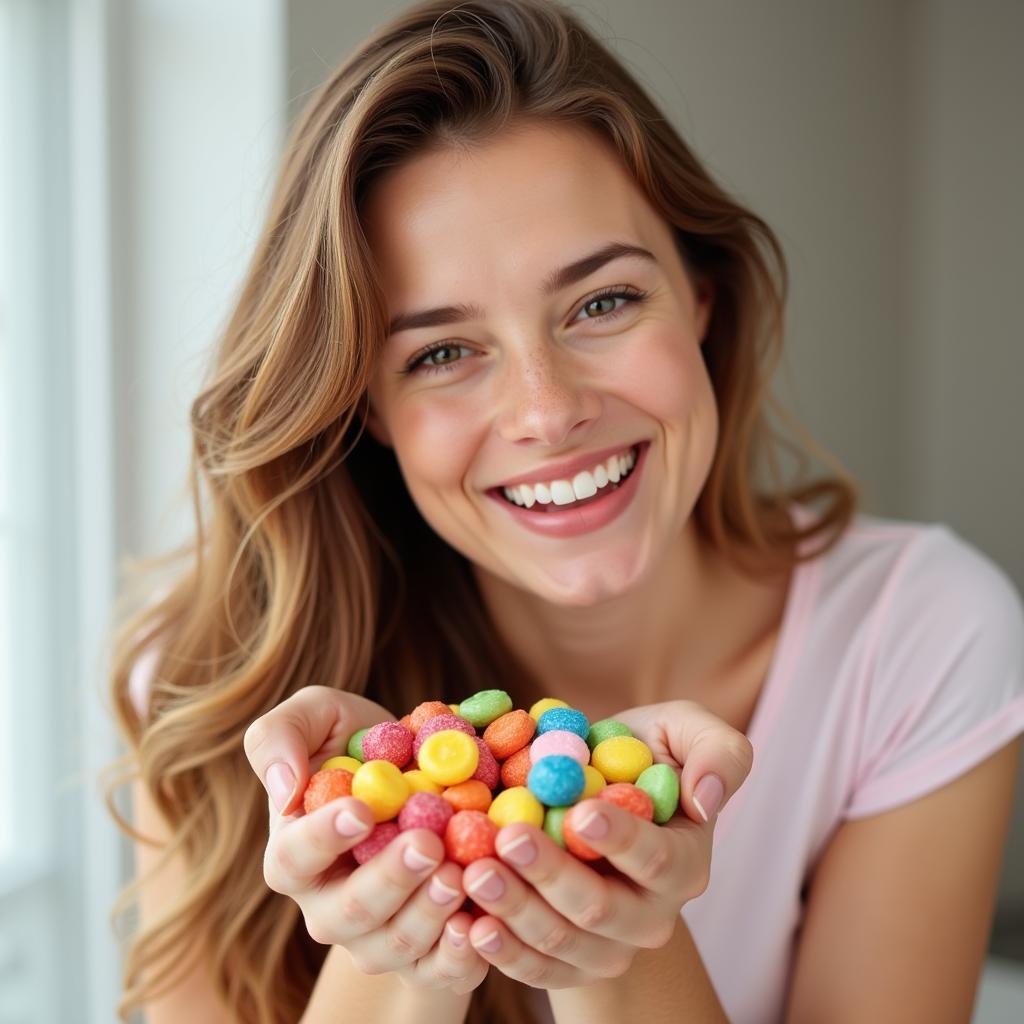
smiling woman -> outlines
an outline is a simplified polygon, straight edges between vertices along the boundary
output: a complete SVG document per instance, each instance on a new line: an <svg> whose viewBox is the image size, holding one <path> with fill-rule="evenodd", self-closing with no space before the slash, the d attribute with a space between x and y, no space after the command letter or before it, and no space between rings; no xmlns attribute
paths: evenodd
<svg viewBox="0 0 1024 1024"><path fill-rule="evenodd" d="M141 827L141 926L127 957L124 1012L145 1004L152 1024L184 1017L312 1024L336 1019L339 1004L367 1019L516 1022L539 1013L563 1022L619 1020L625 1008L647 1020L879 1020L879 991L912 1020L962 1019L976 983L1012 786L1014 739L1024 727L1024 634L1019 599L995 567L944 528L863 517L847 475L782 479L779 452L817 450L812 439L782 440L769 424L771 374L781 347L787 270L772 229L724 192L624 67L564 6L544 0L473 0L415 5L364 42L311 100L290 138L265 231L193 415L197 524L192 557L175 585L119 634L112 685ZM451 704L482 688L506 690L517 708L554 695L596 719L615 715L680 775L680 810L661 828L600 800L569 811L605 864L584 866L533 825L504 825L493 857L460 868L429 829L407 829L358 868L347 853L373 827L364 804L349 796L302 815L300 794L311 773L353 732L431 700ZM919 850L968 883L954 900L942 870L921 871ZM971 843L945 841L951 813L968 820ZM948 965L940 981L922 982L936 956ZM967 937L954 957L948 935Z"/></svg>

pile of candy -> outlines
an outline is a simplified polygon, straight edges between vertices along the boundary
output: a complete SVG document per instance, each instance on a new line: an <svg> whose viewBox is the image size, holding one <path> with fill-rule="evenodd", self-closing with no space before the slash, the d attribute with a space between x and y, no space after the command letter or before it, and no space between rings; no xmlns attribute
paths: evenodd
<svg viewBox="0 0 1024 1024"><path fill-rule="evenodd" d="M436 701L422 703L398 722L385 722L354 733L347 743L347 756L330 757L310 779L303 798L306 814L336 798L351 795L368 804L376 823L373 832L351 851L359 864L365 863L405 829L429 828L443 838L448 857L463 866L495 853L495 836L502 826L521 821L536 825L581 860L596 860L601 856L583 841L564 816L577 801L596 797L616 804L646 820L661 824L673 816L679 804L679 777L670 765L654 764L652 752L625 724L609 719L590 724L583 713L554 698L543 698L527 710L513 710L512 698L503 690L484 690L455 706Z"/></svg>

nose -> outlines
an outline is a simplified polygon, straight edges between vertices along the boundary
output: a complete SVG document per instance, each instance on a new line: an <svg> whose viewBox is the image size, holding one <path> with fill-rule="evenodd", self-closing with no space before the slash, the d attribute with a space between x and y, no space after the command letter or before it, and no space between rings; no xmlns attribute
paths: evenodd
<svg viewBox="0 0 1024 1024"><path fill-rule="evenodd" d="M537 441L553 447L563 443L575 429L597 417L601 408L599 395L586 384L578 367L574 366L571 353L561 352L546 344L530 345L528 351L509 357L500 382L497 428L502 437L510 442Z"/></svg>

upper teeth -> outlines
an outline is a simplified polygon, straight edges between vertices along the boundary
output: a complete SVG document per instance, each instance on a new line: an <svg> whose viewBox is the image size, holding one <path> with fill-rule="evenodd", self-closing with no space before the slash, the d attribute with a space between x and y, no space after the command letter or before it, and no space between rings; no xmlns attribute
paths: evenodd
<svg viewBox="0 0 1024 1024"><path fill-rule="evenodd" d="M614 455L591 469L580 472L571 479L559 479L544 483L524 484L503 488L504 497L517 504L530 508L535 503L547 504L553 501L557 505L565 505L581 499L591 497L610 482L618 483L633 467L636 460L636 453L633 448L622 453Z"/></svg>

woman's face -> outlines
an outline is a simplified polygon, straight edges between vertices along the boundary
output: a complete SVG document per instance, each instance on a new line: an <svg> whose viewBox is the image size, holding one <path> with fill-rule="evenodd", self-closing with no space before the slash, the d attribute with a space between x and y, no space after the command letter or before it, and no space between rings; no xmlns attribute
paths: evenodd
<svg viewBox="0 0 1024 1024"><path fill-rule="evenodd" d="M482 570L558 605L587 606L627 592L654 570L686 526L713 460L718 422L713 392L700 351L711 308L711 297L697 294L676 250L670 230L603 141L581 130L532 126L500 137L471 152L447 150L420 155L376 180L364 208L364 227L382 275L390 322L429 310L442 311L389 335L371 382L368 427L379 441L393 448L410 495L432 529ZM558 271L614 244L645 250L650 256L628 253L559 275ZM617 484L607 457L639 446L635 468ZM545 486L554 499L544 505L545 487L521 491L522 507L504 497L503 485L524 480ZM591 498L583 497L603 480L599 462L610 479ZM584 499L580 507L558 503Z"/></svg>

